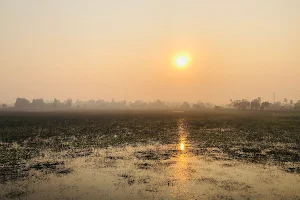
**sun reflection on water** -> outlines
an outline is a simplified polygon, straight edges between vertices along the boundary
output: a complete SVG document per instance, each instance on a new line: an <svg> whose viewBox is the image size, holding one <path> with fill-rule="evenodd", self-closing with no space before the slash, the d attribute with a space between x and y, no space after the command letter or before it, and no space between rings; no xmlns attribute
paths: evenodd
<svg viewBox="0 0 300 200"><path fill-rule="evenodd" d="M178 142L177 147L176 147L179 152L176 158L176 163L173 165L172 170L172 175L176 181L176 185L172 193L172 196L177 199L186 199L185 195L188 191L187 192L188 188L187 181L189 180L190 174L189 167L190 154L188 150L189 144L187 140L188 134L186 127L186 121L183 119L179 119L177 124L178 136Z"/></svg>
<svg viewBox="0 0 300 200"><path fill-rule="evenodd" d="M178 155L176 164L174 169L177 177L180 181L180 182L184 182L186 180L187 176L187 170L188 166L186 158L190 156L189 155L187 147L188 143L187 138L188 133L186 130L186 124L184 119L180 119L179 121L178 119L178 134L179 140L178 149L183 153L181 153Z"/></svg>
<svg viewBox="0 0 300 200"><path fill-rule="evenodd" d="M186 130L186 124L184 120L185 119L180 119L178 122L178 128L179 144L179 149L182 151L186 150L186 140L188 133Z"/></svg>
<svg viewBox="0 0 300 200"><path fill-rule="evenodd" d="M182 152L185 148L185 146L183 142L181 142L180 145L180 150L182 150Z"/></svg>

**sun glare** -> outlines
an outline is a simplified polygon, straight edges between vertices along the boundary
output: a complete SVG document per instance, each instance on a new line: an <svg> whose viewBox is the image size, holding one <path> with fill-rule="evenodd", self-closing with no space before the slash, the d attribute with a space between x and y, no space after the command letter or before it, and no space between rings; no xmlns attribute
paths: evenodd
<svg viewBox="0 0 300 200"><path fill-rule="evenodd" d="M176 56L175 59L175 63L176 67L180 68L184 68L187 67L190 61L190 57L188 55L182 54L180 54Z"/></svg>

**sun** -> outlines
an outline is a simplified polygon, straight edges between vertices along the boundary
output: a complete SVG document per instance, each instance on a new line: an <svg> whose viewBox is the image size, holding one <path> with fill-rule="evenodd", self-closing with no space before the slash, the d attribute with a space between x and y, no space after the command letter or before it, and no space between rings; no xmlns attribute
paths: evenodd
<svg viewBox="0 0 300 200"><path fill-rule="evenodd" d="M175 58L175 63L176 67L180 68L184 68L187 67L190 61L190 60L189 56L185 55L177 55Z"/></svg>

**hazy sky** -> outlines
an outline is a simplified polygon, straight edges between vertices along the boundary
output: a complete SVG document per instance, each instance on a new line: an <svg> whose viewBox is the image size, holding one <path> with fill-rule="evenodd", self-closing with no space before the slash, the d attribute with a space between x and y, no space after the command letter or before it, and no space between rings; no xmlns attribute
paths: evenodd
<svg viewBox="0 0 300 200"><path fill-rule="evenodd" d="M48 100L55 98L64 99L70 97L74 99L101 99L132 100L139 99L150 100L159 99L173 101L194 101L199 100L226 103L231 99L252 98L260 96L265 100L272 100L272 93L276 92L277 99L282 101L284 97L295 100L300 99L300 0L150 0L17 0L0 0L0 102L12 102L18 97L24 97L29 99L42 97ZM183 51L191 54L192 60L188 68L180 70L173 66L172 59L175 54Z"/></svg>

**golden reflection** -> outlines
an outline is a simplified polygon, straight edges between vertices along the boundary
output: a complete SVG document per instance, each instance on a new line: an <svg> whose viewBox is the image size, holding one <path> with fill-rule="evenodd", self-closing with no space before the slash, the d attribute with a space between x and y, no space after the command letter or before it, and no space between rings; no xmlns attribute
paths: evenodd
<svg viewBox="0 0 300 200"><path fill-rule="evenodd" d="M174 167L174 174L175 174L177 179L179 179L179 182L185 182L188 178L189 171L188 170L188 162L187 162L190 156L189 152L188 154L187 143L188 145L187 137L188 133L186 130L186 123L184 119L180 119L179 121L178 119L178 132L179 142L178 147L180 151L181 151L176 159L176 164Z"/></svg>
<svg viewBox="0 0 300 200"><path fill-rule="evenodd" d="M185 194L186 194L188 189L188 185L187 183L189 180L191 176L190 163L191 155L188 148L189 147L189 143L187 140L188 133L186 130L186 121L183 119L179 119L177 124L178 130L178 137L179 141L176 148L179 150L177 157L175 159L176 163L172 166L172 168L171 172L176 184L172 193L174 193L172 195L177 199L186 199Z"/></svg>
<svg viewBox="0 0 300 200"><path fill-rule="evenodd" d="M186 123L185 123L184 119L180 119L178 122L178 128L179 144L179 148L181 151L186 150L186 138L188 134L185 128L186 127Z"/></svg>
<svg viewBox="0 0 300 200"><path fill-rule="evenodd" d="M180 150L182 150L182 152L185 148L185 146L183 142L181 142L180 145Z"/></svg>

